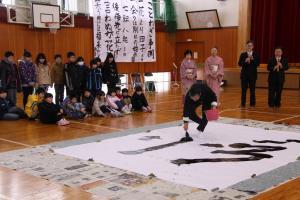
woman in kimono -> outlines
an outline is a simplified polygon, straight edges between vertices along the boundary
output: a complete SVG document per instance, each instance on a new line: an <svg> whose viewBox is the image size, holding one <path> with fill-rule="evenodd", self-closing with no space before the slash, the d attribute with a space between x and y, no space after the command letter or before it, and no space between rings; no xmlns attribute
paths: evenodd
<svg viewBox="0 0 300 200"><path fill-rule="evenodd" d="M196 83L197 73L197 67L195 62L192 58L192 54L193 54L191 50L186 50L185 54L184 55L185 57L181 64L180 71L181 80L182 86L182 91L183 99L189 90L191 86L195 83Z"/></svg>
<svg viewBox="0 0 300 200"><path fill-rule="evenodd" d="M206 59L205 64L205 70L204 70L206 82L209 87L214 91L217 97L218 103L219 105L220 103L220 86L224 76L224 63L222 58L218 56L217 55L218 51L216 47L215 47L211 49L211 56Z"/></svg>

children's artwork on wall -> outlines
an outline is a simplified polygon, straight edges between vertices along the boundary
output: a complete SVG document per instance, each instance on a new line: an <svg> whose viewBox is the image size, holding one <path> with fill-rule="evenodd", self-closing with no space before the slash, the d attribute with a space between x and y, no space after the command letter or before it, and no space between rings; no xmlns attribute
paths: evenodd
<svg viewBox="0 0 300 200"><path fill-rule="evenodd" d="M117 62L156 62L155 37L155 25L153 5L151 0L128 1L128 0L93 0L94 18L94 44L95 56L99 56L101 60L105 60L107 53L110 52L114 54Z"/></svg>
<svg viewBox="0 0 300 200"><path fill-rule="evenodd" d="M200 134L196 129L197 125L192 123L190 124L189 133L193 137L193 141L185 142L179 141L185 134L181 126L177 126L159 129L146 132L108 139L98 142L82 144L59 149L55 149L57 153L86 160L92 157L95 162L114 167L146 175L154 174L157 178L189 186L210 190L214 188L218 188L222 189L250 178L254 175L259 175L287 164L296 160L300 152L300 134L292 132L269 130L238 125L226 124L210 121L204 133Z"/></svg>

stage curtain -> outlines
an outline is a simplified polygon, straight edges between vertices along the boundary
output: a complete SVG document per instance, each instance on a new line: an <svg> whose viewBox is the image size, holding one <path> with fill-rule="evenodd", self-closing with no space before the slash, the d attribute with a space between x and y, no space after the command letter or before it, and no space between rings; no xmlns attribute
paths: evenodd
<svg viewBox="0 0 300 200"><path fill-rule="evenodd" d="M273 57L274 48L277 46L281 46L284 50L284 55L288 58L290 63L300 63L300 1L298 0L252 0L251 39L255 40L255 45L256 51L260 54L262 63L266 63L272 55Z"/></svg>

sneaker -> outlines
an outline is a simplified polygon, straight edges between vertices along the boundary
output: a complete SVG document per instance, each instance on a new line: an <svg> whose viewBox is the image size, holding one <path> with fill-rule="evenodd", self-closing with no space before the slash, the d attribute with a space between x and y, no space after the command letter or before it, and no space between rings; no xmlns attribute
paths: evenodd
<svg viewBox="0 0 300 200"><path fill-rule="evenodd" d="M117 111L111 113L112 115L112 117L121 117L125 116L121 113Z"/></svg>
<svg viewBox="0 0 300 200"><path fill-rule="evenodd" d="M60 126L65 126L70 124L70 122L64 119L62 119L56 123Z"/></svg>
<svg viewBox="0 0 300 200"><path fill-rule="evenodd" d="M130 114L131 114L130 110L126 107L125 106L122 110L122 111L125 115Z"/></svg>
<svg viewBox="0 0 300 200"><path fill-rule="evenodd" d="M148 112L148 109L146 107L142 107L143 112Z"/></svg>
<svg viewBox="0 0 300 200"><path fill-rule="evenodd" d="M203 133L205 131L199 126L198 125L197 130L201 133Z"/></svg>

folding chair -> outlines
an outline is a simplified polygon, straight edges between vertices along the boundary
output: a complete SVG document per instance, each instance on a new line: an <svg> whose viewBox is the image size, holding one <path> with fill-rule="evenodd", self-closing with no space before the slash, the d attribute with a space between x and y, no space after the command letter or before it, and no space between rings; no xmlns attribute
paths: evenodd
<svg viewBox="0 0 300 200"><path fill-rule="evenodd" d="M142 78L140 73L133 73L130 75L131 81L131 85L133 90L136 86L140 86L143 87L143 85Z"/></svg>

